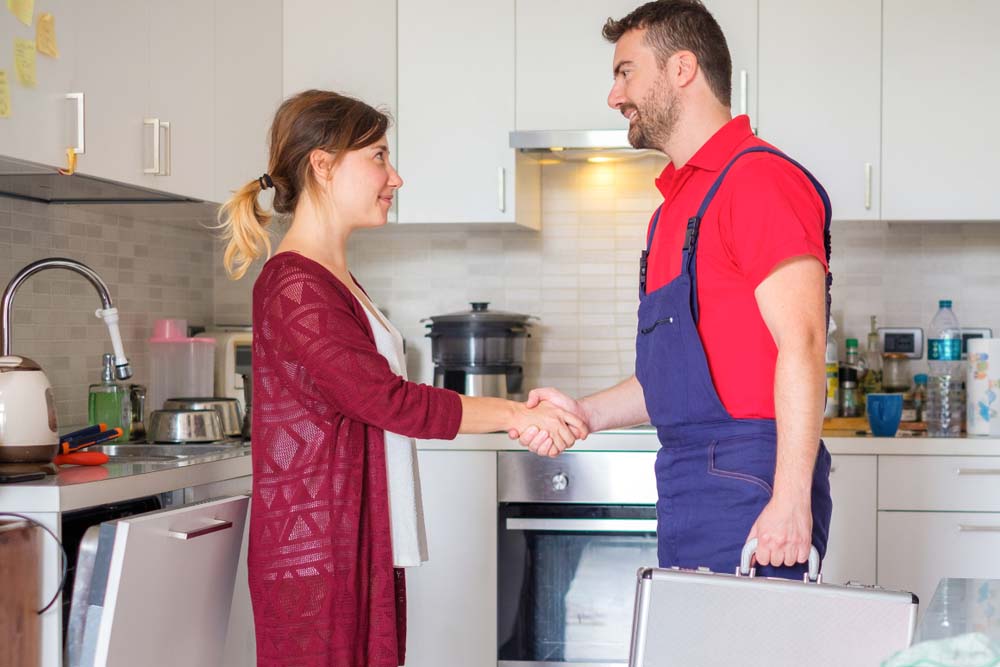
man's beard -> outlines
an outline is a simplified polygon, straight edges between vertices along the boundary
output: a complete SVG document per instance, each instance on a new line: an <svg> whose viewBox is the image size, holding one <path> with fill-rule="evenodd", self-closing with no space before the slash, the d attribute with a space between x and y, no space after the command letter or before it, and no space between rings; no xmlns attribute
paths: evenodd
<svg viewBox="0 0 1000 667"><path fill-rule="evenodd" d="M678 97L670 92L668 84L662 83L651 90L647 96L636 105L638 117L631 125L628 132L629 143L636 149L646 149L663 150L672 134L678 121L679 113Z"/></svg>

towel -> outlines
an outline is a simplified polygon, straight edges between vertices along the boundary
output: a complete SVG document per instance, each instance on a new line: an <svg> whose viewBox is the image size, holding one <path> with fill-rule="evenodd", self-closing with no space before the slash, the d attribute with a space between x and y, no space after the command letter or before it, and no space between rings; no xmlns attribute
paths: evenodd
<svg viewBox="0 0 1000 667"><path fill-rule="evenodd" d="M945 639L921 642L901 651L882 663L882 667L1000 667L1000 645L982 633L969 633Z"/></svg>

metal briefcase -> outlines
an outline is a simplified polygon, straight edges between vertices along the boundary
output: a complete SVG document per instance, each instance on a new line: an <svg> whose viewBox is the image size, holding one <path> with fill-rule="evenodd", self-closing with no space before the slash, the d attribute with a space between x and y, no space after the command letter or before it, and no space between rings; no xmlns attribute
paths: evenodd
<svg viewBox="0 0 1000 667"><path fill-rule="evenodd" d="M819 577L819 555L813 548L804 582L755 576L750 564L757 540L751 540L744 548L740 566L735 575L696 570L643 568L639 570L629 663L630 667L873 667L911 643L916 623L918 600L912 593L890 591L871 586L822 584Z"/></svg>

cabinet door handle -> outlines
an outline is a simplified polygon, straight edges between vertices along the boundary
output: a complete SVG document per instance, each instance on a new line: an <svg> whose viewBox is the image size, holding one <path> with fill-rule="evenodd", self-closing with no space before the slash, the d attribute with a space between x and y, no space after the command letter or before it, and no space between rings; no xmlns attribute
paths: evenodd
<svg viewBox="0 0 1000 667"><path fill-rule="evenodd" d="M160 126L164 131L164 139L165 143L164 150L163 169L157 175L166 176L171 175L172 161L172 144L171 123L168 121L161 121Z"/></svg>
<svg viewBox="0 0 1000 667"><path fill-rule="evenodd" d="M740 71L740 87L739 110L739 114L746 115L748 112L748 71L744 69Z"/></svg>
<svg viewBox="0 0 1000 667"><path fill-rule="evenodd" d="M872 163L865 163L864 167L865 169L865 181L864 202L864 206L867 211L871 208L872 186Z"/></svg>
<svg viewBox="0 0 1000 667"><path fill-rule="evenodd" d="M76 145L72 148L75 154L85 154L85 108L84 93L79 92L77 93L68 93L65 97L69 100L75 100L76 104Z"/></svg>
<svg viewBox="0 0 1000 667"><path fill-rule="evenodd" d="M977 532L1000 533L1000 525L970 525L962 524L958 526L959 532Z"/></svg>
<svg viewBox="0 0 1000 667"><path fill-rule="evenodd" d="M1000 468L956 468L956 474L960 476L1000 476Z"/></svg>
<svg viewBox="0 0 1000 667"><path fill-rule="evenodd" d="M500 212L505 212L506 205L505 204L505 170L502 166L498 168L498 207Z"/></svg>
<svg viewBox="0 0 1000 667"><path fill-rule="evenodd" d="M143 122L144 126L149 126L153 128L152 137L153 141L152 146L152 155L153 157L152 166L142 170L144 174L160 175L160 131L161 123L158 118L146 118Z"/></svg>
<svg viewBox="0 0 1000 667"><path fill-rule="evenodd" d="M214 523L208 525L197 529L185 531L181 531L167 530L168 537L184 540L189 540L233 527L233 522L226 520L221 520L213 519Z"/></svg>

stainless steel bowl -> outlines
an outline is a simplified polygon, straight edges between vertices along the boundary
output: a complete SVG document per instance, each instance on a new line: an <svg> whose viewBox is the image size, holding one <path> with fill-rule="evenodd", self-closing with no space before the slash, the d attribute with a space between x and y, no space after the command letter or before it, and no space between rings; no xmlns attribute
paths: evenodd
<svg viewBox="0 0 1000 667"><path fill-rule="evenodd" d="M164 403L164 409L173 410L202 410L213 409L219 414L224 434L228 437L240 436L242 432L243 422L239 401L234 398L211 397L201 398L184 397L167 399Z"/></svg>
<svg viewBox="0 0 1000 667"><path fill-rule="evenodd" d="M193 442L211 442L223 440L225 436L221 420L217 411L213 409L194 410L186 409L165 409L151 412L147 431L150 442L176 443Z"/></svg>

